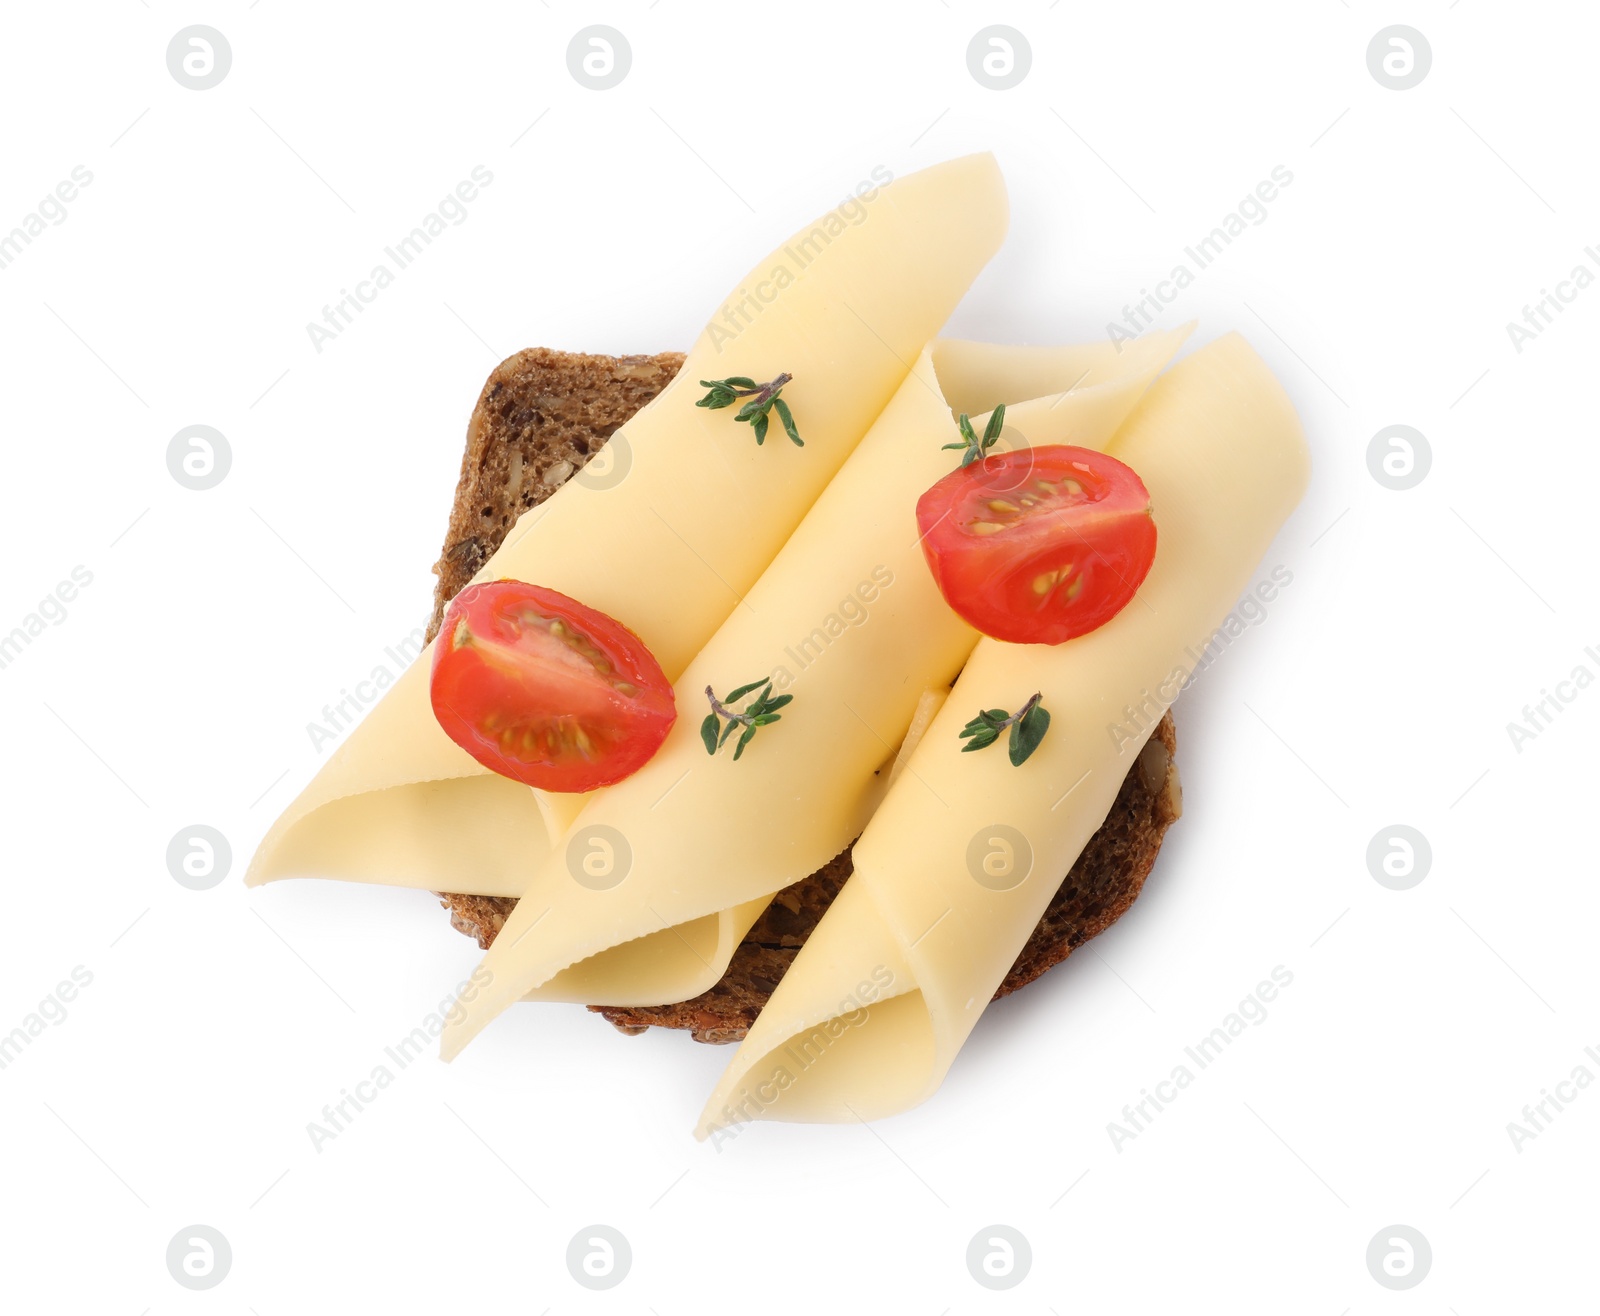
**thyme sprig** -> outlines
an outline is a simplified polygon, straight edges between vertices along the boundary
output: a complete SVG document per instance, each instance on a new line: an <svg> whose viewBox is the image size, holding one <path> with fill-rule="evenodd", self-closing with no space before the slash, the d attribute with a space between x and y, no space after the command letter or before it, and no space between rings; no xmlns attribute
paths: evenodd
<svg viewBox="0 0 1600 1316"><path fill-rule="evenodd" d="M969 740L961 752L971 752L985 748L995 743L1003 731L1010 727L1008 750L1011 765L1019 766L1028 759L1042 741L1050 725L1050 713L1041 705L1042 693L1037 692L1016 712L1008 715L1005 709L982 710L960 733L960 737Z"/></svg>
<svg viewBox="0 0 1600 1316"><path fill-rule="evenodd" d="M758 446L764 443L769 423L769 412L776 411L787 435L796 446L804 446L787 403L779 396L783 387L792 380L793 376L785 371L769 382L760 384L748 377L731 377L722 380L700 381L710 392L695 405L715 409L725 408L742 399L748 399L734 417L735 421L749 422L752 426Z"/></svg>
<svg viewBox="0 0 1600 1316"><path fill-rule="evenodd" d="M733 759L737 761L759 728L782 719L777 710L792 702L793 695L784 694L773 698L771 680L754 681L734 689L722 701L717 698L712 687L708 685L705 692L712 710L702 722L701 736L709 754L715 755L737 727L745 728L736 743ZM730 707L759 688L762 692L741 711Z"/></svg>
<svg viewBox="0 0 1600 1316"><path fill-rule="evenodd" d="M994 408L981 439L975 432L970 419L966 412L959 415L958 426L963 439L959 442L942 445L943 450L964 450L960 465L961 470L984 457L1000 436L1004 424L1005 404Z"/></svg>

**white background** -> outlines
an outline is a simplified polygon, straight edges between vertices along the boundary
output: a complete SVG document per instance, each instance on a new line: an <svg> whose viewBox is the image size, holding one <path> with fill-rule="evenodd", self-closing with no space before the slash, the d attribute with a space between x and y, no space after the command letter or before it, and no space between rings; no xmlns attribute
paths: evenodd
<svg viewBox="0 0 1600 1316"><path fill-rule="evenodd" d="M81 164L94 181L0 276L4 633L81 564L94 580L0 676L8 856L0 957L0 1033L20 1024L80 964L94 981L0 1076L6 1307L117 1312L551 1311L1000 1311L1501 1312L1589 1308L1600 1093L1590 1087L1519 1151L1506 1126L1600 1046L1592 931L1599 908L1588 831L1598 693L1587 689L1519 753L1505 727L1600 644L1593 585L1595 289L1518 353L1505 328L1600 242L1593 160L1595 15L1587 6L1436 3L893 4L316 5L119 3L8 6L0 46L1 234ZM1012 235L951 323L955 333L1039 342L1094 338L1280 164L1294 182L1163 317L1246 334L1287 383L1314 446L1314 484L1264 566L1287 565L1294 582L1178 708L1186 808L1136 909L1067 966L990 1011L936 1100L874 1128L760 1125L718 1153L688 1131L728 1055L673 1034L627 1039L573 1007L516 1009L452 1066L420 1061L319 1152L305 1129L452 989L477 958L427 894L302 881L246 893L237 879L262 832L322 762L304 728L425 616L469 411L488 369L523 345L633 352L685 347L724 292L778 240L884 166L896 173L989 147L1011 186ZM493 184L348 330L317 353L305 327L479 164ZM1106 1128L1278 964L1295 975L1268 1014L1120 1151ZM596 1221L628 1235L634 1266L621 1287L591 1294L566 1272L567 1240ZM1034 1260L1021 1286L991 1294L967 1274L967 1241L993 1222L1022 1230ZM169 1239L198 1222L229 1238L232 1272L208 1294L179 1288L164 1264ZM1419 1288L1390 1293L1367 1273L1367 1241L1395 1222L1423 1231L1434 1263ZM588 90L567 73L567 41L590 22L622 30L634 65L615 90ZM198 821L231 839L230 880L194 893L167 874L168 839ZM1391 22L1423 30L1434 60L1420 86L1389 91L1367 71L1367 43ZM1395 893L1368 874L1368 840L1395 822L1421 829L1434 851L1426 880ZM980 87L965 64L972 34L999 21L1025 34L1034 63L1012 91ZM168 475L167 442L191 423L223 431L233 466L219 487L194 493ZM1411 491L1381 488L1366 467L1371 436L1397 422L1428 436L1433 468ZM234 54L227 78L203 93L168 74L166 45L190 22L222 30Z"/></svg>

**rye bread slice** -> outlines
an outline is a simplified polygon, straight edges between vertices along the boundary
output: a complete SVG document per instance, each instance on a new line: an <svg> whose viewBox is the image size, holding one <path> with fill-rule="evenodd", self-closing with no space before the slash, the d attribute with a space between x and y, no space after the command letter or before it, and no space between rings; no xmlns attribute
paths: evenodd
<svg viewBox="0 0 1600 1316"><path fill-rule="evenodd" d="M502 362L490 376L474 410L444 551L435 569L439 578L428 636L436 634L446 605L496 549L518 517L571 477L635 412L659 393L682 366L682 354L612 357L528 349ZM1168 714L1131 768L1108 816L1071 869L999 989L997 999L1028 984L1116 921L1140 893L1168 827L1182 813L1174 728ZM849 847L823 868L780 892L737 949L725 974L710 990L687 1002L641 1007L590 1007L626 1034L657 1026L689 1030L696 1041L718 1043L740 1041L852 870ZM516 904L513 898L440 893L454 926L487 950Z"/></svg>
<svg viewBox="0 0 1600 1316"><path fill-rule="evenodd" d="M464 455L443 552L434 570L438 578L428 639L436 633L445 606L494 553L520 515L544 499L590 459L618 428L663 390L684 362L683 353L619 357L566 353L533 347L504 360L489 376L469 421Z"/></svg>

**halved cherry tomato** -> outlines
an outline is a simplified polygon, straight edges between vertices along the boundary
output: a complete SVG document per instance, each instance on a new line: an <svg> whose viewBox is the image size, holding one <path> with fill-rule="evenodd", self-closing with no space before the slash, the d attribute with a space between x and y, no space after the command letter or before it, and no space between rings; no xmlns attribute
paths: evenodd
<svg viewBox="0 0 1600 1316"><path fill-rule="evenodd" d="M677 718L672 687L655 658L641 640L618 621L557 591L516 581L497 581L464 588L448 606L435 646L431 674L431 700L436 717L447 734L481 764L506 777L553 792L581 792L618 782L654 756Z"/></svg>
<svg viewBox="0 0 1600 1316"><path fill-rule="evenodd" d="M1127 606L1152 565L1157 536L1147 489L1133 470L1107 455L1079 447L1061 445L1021 449L991 456L944 477L919 498L917 514L925 557L950 608L984 634L1010 642L1056 644L1098 628Z"/></svg>

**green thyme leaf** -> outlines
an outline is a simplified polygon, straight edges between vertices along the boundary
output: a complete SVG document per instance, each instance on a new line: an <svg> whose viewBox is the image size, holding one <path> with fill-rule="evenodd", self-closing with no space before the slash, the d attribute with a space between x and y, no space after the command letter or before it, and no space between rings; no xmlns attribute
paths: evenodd
<svg viewBox="0 0 1600 1316"><path fill-rule="evenodd" d="M1042 741L1050 725L1050 714L1042 705L1042 693L1035 693L1017 712L1009 714L1003 709L983 709L959 732L959 738L969 741L962 748L962 752L970 752L988 747L998 740L1001 732L1009 728L1008 755L1013 766L1019 766L1030 757Z"/></svg>
<svg viewBox="0 0 1600 1316"><path fill-rule="evenodd" d="M941 450L964 449L959 468L964 469L982 458L998 440L1004 425L1005 406L1002 404L994 408L981 438L977 435L967 414L962 412L957 422L962 442L942 445Z"/></svg>
<svg viewBox="0 0 1600 1316"><path fill-rule="evenodd" d="M1034 705L1016 722L1012 724L1008 750L1011 763L1018 767L1029 758L1042 741L1050 725L1050 713L1040 705Z"/></svg>
<svg viewBox="0 0 1600 1316"><path fill-rule="evenodd" d="M758 446L763 444L770 424L769 413L775 409L787 435L796 446L804 446L787 403L778 396L783 388L793 377L785 371L767 383L759 384L749 377L736 376L721 380L700 380L701 385L711 391L696 402L696 406L718 409L727 407L742 399L746 399L734 417L735 421L751 423Z"/></svg>
<svg viewBox="0 0 1600 1316"><path fill-rule="evenodd" d="M768 678L738 687L722 700L717 698L712 687L706 687L705 693L712 708L701 728L702 740L713 755L732 737L736 729L743 729L736 743L733 757L736 762L759 728L781 720L781 715L775 710L792 702L793 695L772 696L772 680ZM731 706L759 689L759 693L741 710Z"/></svg>
<svg viewBox="0 0 1600 1316"><path fill-rule="evenodd" d="M752 722L745 729L737 742L733 756L734 761L738 760L747 746L753 738L758 727L756 723Z"/></svg>
<svg viewBox="0 0 1600 1316"><path fill-rule="evenodd" d="M992 412L983 437L982 445L985 451L995 445L1003 429L1005 406L1001 404L995 408Z"/></svg>
<svg viewBox="0 0 1600 1316"><path fill-rule="evenodd" d="M785 401L775 395L773 399L773 408L777 413L787 435L796 446L804 446L804 441L800 436L796 427L791 410Z"/></svg>

